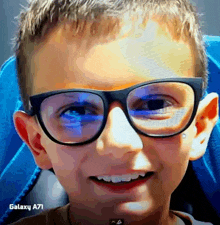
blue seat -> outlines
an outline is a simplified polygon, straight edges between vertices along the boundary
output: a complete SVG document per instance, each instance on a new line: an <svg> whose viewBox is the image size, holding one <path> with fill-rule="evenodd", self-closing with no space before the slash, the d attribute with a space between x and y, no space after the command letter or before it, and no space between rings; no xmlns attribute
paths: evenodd
<svg viewBox="0 0 220 225"><path fill-rule="evenodd" d="M0 142L1 140L0 150L0 224L9 224L21 218L39 213L39 210L10 210L9 204L18 205L16 204L24 205L43 204L45 209L53 208L64 205L68 203L68 198L62 186L60 185L53 172L49 170L42 170L36 165L32 155L26 144L20 138L16 132L13 123L13 113L17 110L24 110L20 98L16 75L15 57L11 57L1 68L0 75ZM219 121L211 135L207 150L204 156L200 159L196 161L190 162L185 176L179 187L174 192L171 199L171 208L177 210L188 212L192 214L197 220L204 221L209 221L215 224L220 224L220 145L219 147L220 134ZM209 60L210 82L207 91L220 93L219 77L220 73L220 37L208 36L204 36L204 39L207 44L207 55Z"/></svg>
<svg viewBox="0 0 220 225"><path fill-rule="evenodd" d="M13 122L13 113L18 110L24 110L20 97L19 92L16 75L15 57L12 57L7 60L1 68L0 75L0 109L1 107L0 116L0 143L1 141L0 150L0 224L9 224L23 217L34 215L39 213L43 210L11 210L9 207L10 204L17 205L17 204L24 205L43 204L44 209L47 209L62 206L68 203L68 197L63 188L52 171L46 170L41 170L35 163L33 156L25 143L21 140L16 131Z"/></svg>

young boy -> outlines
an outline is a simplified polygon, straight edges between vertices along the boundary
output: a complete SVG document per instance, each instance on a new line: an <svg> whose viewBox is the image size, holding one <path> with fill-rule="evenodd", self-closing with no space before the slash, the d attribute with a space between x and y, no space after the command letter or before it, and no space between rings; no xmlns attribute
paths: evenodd
<svg viewBox="0 0 220 225"><path fill-rule="evenodd" d="M212 93L201 99L207 85L206 56L194 9L188 0L159 0L131 1L121 0L115 1L81 0L69 1L33 0L26 11L22 13L16 52L19 84L23 103L26 112L19 111L14 114L14 122L17 132L30 149L38 166L43 169L53 168L57 177L69 196L69 204L64 207L53 209L36 216L24 219L14 224L113 224L123 222L130 225L148 224L155 225L211 224L197 221L191 216L185 213L169 210L171 194L180 183L187 169L189 161L196 160L204 155L211 132L218 119L218 94Z"/></svg>

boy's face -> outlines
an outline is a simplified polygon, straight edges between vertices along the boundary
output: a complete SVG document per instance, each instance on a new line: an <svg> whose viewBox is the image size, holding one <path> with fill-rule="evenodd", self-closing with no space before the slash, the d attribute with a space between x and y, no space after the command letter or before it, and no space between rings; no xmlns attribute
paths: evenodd
<svg viewBox="0 0 220 225"><path fill-rule="evenodd" d="M113 103L110 108L106 125L100 137L92 143L85 145L73 147L60 145L50 140L34 120L26 115L21 117L27 126L27 139L19 132L32 151L39 166L45 169L53 168L59 180L68 194L74 213L86 218L84 209L89 210L86 214L89 218L108 220L112 218L125 218L129 221L140 219L160 211L168 210L171 195L181 181L186 171L189 160L199 159L204 153L205 144L214 125L214 121L205 131L205 142L201 137L204 126L200 126L199 119L205 109L204 107L199 108L196 118L185 132L187 138L183 139L182 134L167 138L151 138L138 134L131 126L125 116L119 103ZM189 45L184 43L172 41L171 36L155 22L149 21L147 27L141 37L128 37L104 44L97 44L89 49L84 41L79 48L77 41L69 41L68 32L61 27L53 32L48 38L31 57L31 66L34 77L34 94L63 89L84 88L99 90L115 90L125 88L143 82L161 78L182 77L194 77L195 73L194 69L195 61ZM136 172L145 173L149 171L154 172L150 179L143 184L119 193L107 189L96 184L90 177L95 176L128 174ZM194 147L197 143L203 142L204 148ZM19 122L16 127L19 131ZM208 108L208 103L204 105ZM210 101L214 101L214 97Z"/></svg>

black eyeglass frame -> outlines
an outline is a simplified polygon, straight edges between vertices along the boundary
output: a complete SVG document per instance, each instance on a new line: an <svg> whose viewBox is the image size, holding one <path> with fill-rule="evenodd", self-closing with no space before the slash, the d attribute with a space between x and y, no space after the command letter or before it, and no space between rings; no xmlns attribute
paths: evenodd
<svg viewBox="0 0 220 225"><path fill-rule="evenodd" d="M104 91L88 89L69 89L53 91L31 96L30 97L31 110L26 113L31 116L37 115L37 118L42 128L45 133L50 139L56 143L63 145L70 146L78 146L88 144L96 140L101 134L106 124L109 111L110 104L114 102L120 102L123 108L123 110L130 124L135 131L140 134L148 137L159 138L165 138L172 137L181 133L187 129L191 124L195 116L198 109L198 106L203 94L203 79L199 77L195 78L173 78L159 79L141 83L130 87L125 89L112 91ZM163 83L166 82L174 82L183 83L189 85L193 90L195 99L193 111L190 120L184 128L178 132L170 135L150 135L143 132L136 128L129 116L127 105L127 98L129 93L133 90L140 87L147 85L158 83ZM104 108L104 116L102 124L97 134L88 140L83 142L77 143L64 143L57 140L48 132L45 126L40 113L40 109L41 103L47 98L58 94L65 93L69 92L78 92L91 93L97 95L102 99Z"/></svg>

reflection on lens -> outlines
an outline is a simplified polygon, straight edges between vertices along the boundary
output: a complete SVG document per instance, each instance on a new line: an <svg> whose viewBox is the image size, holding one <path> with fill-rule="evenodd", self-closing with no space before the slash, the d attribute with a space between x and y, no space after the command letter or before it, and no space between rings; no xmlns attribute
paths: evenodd
<svg viewBox="0 0 220 225"><path fill-rule="evenodd" d="M41 106L41 113L44 124L49 133L57 140L61 142L68 143L77 143L86 141L90 139L95 136L100 129L103 121L104 113L104 108L102 99L98 96L94 94L90 93L76 92L69 92L55 95L48 98L44 100Z"/></svg>
<svg viewBox="0 0 220 225"><path fill-rule="evenodd" d="M181 83L173 82L165 82L163 83L157 83L143 86L134 90L130 92L127 99L128 111L131 119L136 127L141 131L147 134L157 136L167 135L171 135L176 133L182 130L188 123L191 117L193 111L194 103L194 94L193 90L189 85Z"/></svg>

